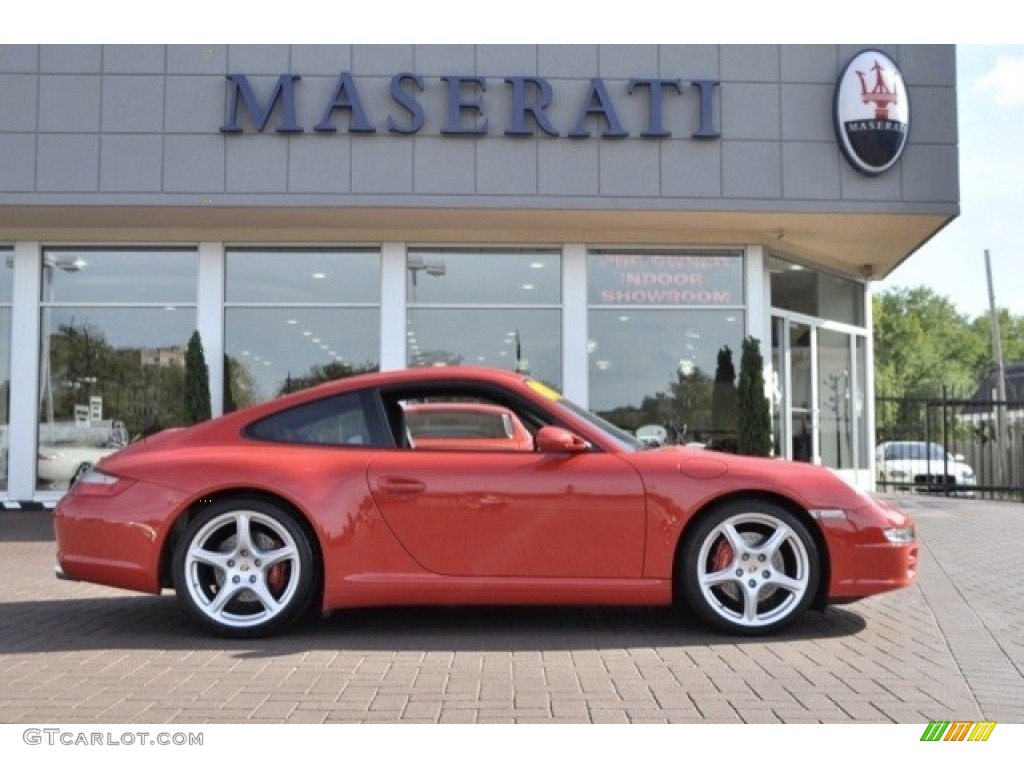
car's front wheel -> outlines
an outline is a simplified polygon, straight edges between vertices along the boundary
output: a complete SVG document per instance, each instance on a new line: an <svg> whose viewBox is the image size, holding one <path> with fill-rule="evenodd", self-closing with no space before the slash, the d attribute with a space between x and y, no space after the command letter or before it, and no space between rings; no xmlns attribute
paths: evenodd
<svg viewBox="0 0 1024 768"><path fill-rule="evenodd" d="M801 616L814 599L820 576L820 557L814 541L803 522L787 509L767 500L735 500L716 509L699 521L684 542L679 564L680 587L691 609L713 626L739 635L759 635L774 632Z"/></svg>
<svg viewBox="0 0 1024 768"><path fill-rule="evenodd" d="M173 573L175 590L186 611L205 628L218 635L237 638L259 637L284 628L305 612L315 592L315 560L309 536L293 516L277 505L258 499L226 499L211 504L191 521L175 547Z"/></svg>

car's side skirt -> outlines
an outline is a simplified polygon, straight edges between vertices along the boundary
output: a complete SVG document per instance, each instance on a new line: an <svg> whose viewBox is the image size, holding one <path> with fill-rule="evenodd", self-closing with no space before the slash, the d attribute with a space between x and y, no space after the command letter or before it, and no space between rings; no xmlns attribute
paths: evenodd
<svg viewBox="0 0 1024 768"><path fill-rule="evenodd" d="M364 574L348 576L341 588L324 593L323 609L393 605L665 605L672 602L672 582L668 579L577 578L567 579L543 579L520 577L458 577L429 574Z"/></svg>

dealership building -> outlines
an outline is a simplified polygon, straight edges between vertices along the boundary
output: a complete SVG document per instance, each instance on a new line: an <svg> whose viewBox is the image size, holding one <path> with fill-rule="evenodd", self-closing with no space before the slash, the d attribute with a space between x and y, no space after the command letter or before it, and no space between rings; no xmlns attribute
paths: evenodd
<svg viewBox="0 0 1024 768"><path fill-rule="evenodd" d="M720 393L733 388L745 337L760 340L777 455L830 466L861 487L872 487L874 427L870 288L959 214L955 47L946 45L679 45L0 46L0 360L1 499L7 507L55 501L76 472L135 436L182 423L186 342L198 330L207 362L214 415L333 377L368 370L464 364L524 370L624 428L727 449L735 432L735 401Z"/></svg>

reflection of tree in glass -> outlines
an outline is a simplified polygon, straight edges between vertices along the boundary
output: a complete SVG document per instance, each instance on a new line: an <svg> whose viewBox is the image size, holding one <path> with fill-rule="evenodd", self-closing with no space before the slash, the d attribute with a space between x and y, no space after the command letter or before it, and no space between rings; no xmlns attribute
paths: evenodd
<svg viewBox="0 0 1024 768"><path fill-rule="evenodd" d="M49 338L50 357L49 381L42 382L41 420L45 422L51 415L48 398L52 398L52 418L56 421L73 421L76 405L88 405L91 395L103 397L104 418L123 421L132 435L183 424L184 414L184 346L133 348L115 348L107 341L104 332L92 323L84 322L79 324L61 324Z"/></svg>
<svg viewBox="0 0 1024 768"><path fill-rule="evenodd" d="M736 377L732 350L726 345L719 350L713 388L711 408L711 425L714 441L721 444L719 447L732 448L737 427L737 393L735 381Z"/></svg>
<svg viewBox="0 0 1024 768"><path fill-rule="evenodd" d="M345 378L365 373L376 372L379 368L378 364L368 361L358 365L340 361L335 361L327 364L316 364L310 367L306 373L295 377L289 376L281 384L275 394L277 396L306 389L328 381Z"/></svg>
<svg viewBox="0 0 1024 768"><path fill-rule="evenodd" d="M677 424L681 423L683 434L679 436L678 442L689 440L703 441L708 431L712 428L711 413L713 384L711 378L696 365L687 374L678 369L675 380L670 385L674 414Z"/></svg>
<svg viewBox="0 0 1024 768"><path fill-rule="evenodd" d="M769 456L772 449L770 406L765 393L764 364L759 339L748 337L743 341L738 392L738 450L742 455Z"/></svg>
<svg viewBox="0 0 1024 768"><path fill-rule="evenodd" d="M598 415L619 427L632 432L642 426L649 424L656 424L663 425L670 422L673 417L673 408L671 400L664 392L657 392L652 396L645 396L642 400L640 406L622 406L609 410L599 411Z"/></svg>
<svg viewBox="0 0 1024 768"><path fill-rule="evenodd" d="M712 379L697 366L687 367L687 372L677 370L667 392L659 392L644 397L639 407L625 406L598 413L604 418L623 429L634 431L644 425L655 424L664 426L669 434L668 443L680 443L692 440L700 440L711 427Z"/></svg>
<svg viewBox="0 0 1024 768"><path fill-rule="evenodd" d="M191 425L210 419L212 414L209 380L209 371L204 354L200 335L197 329L192 334L188 342L185 358L185 375L184 412L185 423Z"/></svg>
<svg viewBox="0 0 1024 768"><path fill-rule="evenodd" d="M237 359L228 355L224 355L224 412L229 413L249 406L262 399L262 394L259 390L255 378L247 366Z"/></svg>

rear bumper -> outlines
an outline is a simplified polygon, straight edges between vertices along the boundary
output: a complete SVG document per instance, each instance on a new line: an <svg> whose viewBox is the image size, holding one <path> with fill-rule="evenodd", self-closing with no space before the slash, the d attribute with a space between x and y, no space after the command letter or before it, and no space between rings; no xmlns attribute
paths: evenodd
<svg viewBox="0 0 1024 768"><path fill-rule="evenodd" d="M54 565L54 573L55 577L59 580L68 581L80 581L79 579L69 576L62 568L59 563Z"/></svg>
<svg viewBox="0 0 1024 768"><path fill-rule="evenodd" d="M175 514L183 500L180 492L144 483L136 483L122 493L111 497L90 496L70 494L59 502L54 512L54 525L57 547L55 574L61 580L89 582L154 594L159 593L161 551Z"/></svg>

